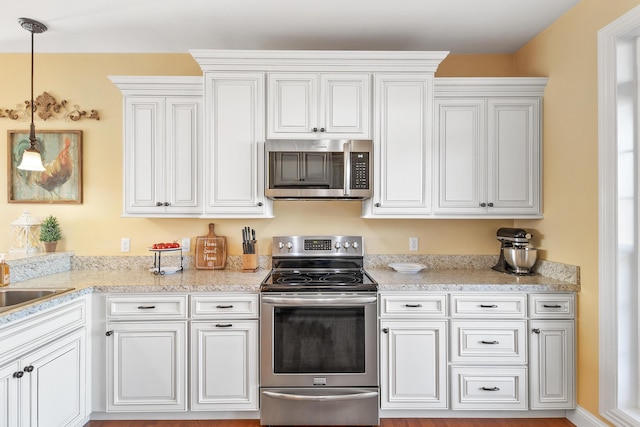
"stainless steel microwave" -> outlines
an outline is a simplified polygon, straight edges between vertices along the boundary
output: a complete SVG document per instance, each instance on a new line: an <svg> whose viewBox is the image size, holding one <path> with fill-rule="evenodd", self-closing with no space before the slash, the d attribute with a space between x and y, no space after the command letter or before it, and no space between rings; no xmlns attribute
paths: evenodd
<svg viewBox="0 0 640 427"><path fill-rule="evenodd" d="M373 145L371 140L322 139L318 140L266 140L265 145L266 196L273 199L366 199L372 197L372 156Z"/></svg>

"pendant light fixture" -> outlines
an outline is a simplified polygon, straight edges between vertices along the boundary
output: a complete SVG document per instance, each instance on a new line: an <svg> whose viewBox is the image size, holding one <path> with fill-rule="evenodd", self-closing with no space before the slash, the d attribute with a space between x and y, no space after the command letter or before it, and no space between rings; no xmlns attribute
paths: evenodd
<svg viewBox="0 0 640 427"><path fill-rule="evenodd" d="M30 147L23 152L21 164L17 166L18 169L34 171L44 171L45 169L42 162L42 158L41 154L36 147L37 140L35 134L34 116L35 110L33 91L34 71L34 33L44 33L48 28L43 24L30 18L19 18L18 21L23 28L31 33L31 97L30 101L31 115L30 133L29 134Z"/></svg>

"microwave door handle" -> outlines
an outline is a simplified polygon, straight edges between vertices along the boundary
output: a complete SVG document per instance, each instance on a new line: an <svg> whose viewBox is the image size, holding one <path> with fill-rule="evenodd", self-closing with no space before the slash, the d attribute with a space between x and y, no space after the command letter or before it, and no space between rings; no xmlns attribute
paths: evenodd
<svg viewBox="0 0 640 427"><path fill-rule="evenodd" d="M263 394L270 397L289 400L306 401L342 401L373 398L378 396L378 392L359 392L351 394L337 395L307 395L284 393L268 391L262 391Z"/></svg>
<svg viewBox="0 0 640 427"><path fill-rule="evenodd" d="M344 191L343 192L344 196L350 196L351 170L351 141L348 142L344 144L343 148L344 158L344 182L343 187Z"/></svg>

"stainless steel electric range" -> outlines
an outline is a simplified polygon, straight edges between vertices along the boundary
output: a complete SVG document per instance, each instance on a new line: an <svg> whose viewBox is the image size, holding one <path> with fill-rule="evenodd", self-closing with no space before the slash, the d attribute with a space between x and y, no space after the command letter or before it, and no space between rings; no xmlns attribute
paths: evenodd
<svg viewBox="0 0 640 427"><path fill-rule="evenodd" d="M261 425L379 425L378 335L377 330L377 284L364 269L364 250L362 236L279 236L272 239L273 268L261 285Z"/></svg>

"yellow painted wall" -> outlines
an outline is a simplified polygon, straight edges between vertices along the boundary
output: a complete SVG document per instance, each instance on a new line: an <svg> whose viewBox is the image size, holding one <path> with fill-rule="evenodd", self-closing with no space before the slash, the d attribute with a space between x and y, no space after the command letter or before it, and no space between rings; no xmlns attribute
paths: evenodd
<svg viewBox="0 0 640 427"><path fill-rule="evenodd" d="M420 237L420 253L447 254L497 254L499 245L495 238L495 230L502 226L511 226L513 221L498 220L460 221L426 220L368 220L360 219L360 202L275 202L275 219L246 220L166 219L143 219L119 218L122 211L122 95L106 76L113 75L202 75L199 66L189 54L156 55L108 54L38 54L36 42L35 96L46 90L59 99L64 98L86 110L95 109L99 111L100 121L84 120L73 122L36 120L36 130L63 129L83 130L83 179L84 199L82 205L30 204L7 203L6 191L0 198L0 253L9 250L10 223L19 216L24 208L28 208L32 216L41 217L51 214L57 216L63 229L63 239L59 244L59 250L71 250L80 255L120 255L120 237L131 237L131 255L147 255L147 246L158 241L167 241L207 234L209 221L215 223L216 234L229 237L229 255L241 254L241 228L246 225L255 228L260 241L260 253L270 253L270 236L285 234L332 234L353 233L365 236L367 253L406 253L408 249L408 236ZM12 108L29 98L30 54L2 54L0 60L0 108ZM505 76L513 73L512 55L466 55L459 58L446 58L441 76L471 75L484 76ZM0 121L0 135L11 129L28 129L29 122L17 122L2 117ZM0 150L0 188L7 188L7 150Z"/></svg>
<svg viewBox="0 0 640 427"><path fill-rule="evenodd" d="M547 251L547 259L580 266L582 290L578 299L578 358L577 404L594 414L598 414L598 187L597 31L640 4L639 0L582 0L579 4L531 41L515 55L515 71L517 75L541 75L550 77L544 100L544 221L517 221L517 226L535 228L541 238L539 246Z"/></svg>

